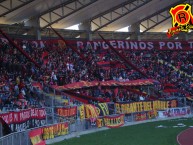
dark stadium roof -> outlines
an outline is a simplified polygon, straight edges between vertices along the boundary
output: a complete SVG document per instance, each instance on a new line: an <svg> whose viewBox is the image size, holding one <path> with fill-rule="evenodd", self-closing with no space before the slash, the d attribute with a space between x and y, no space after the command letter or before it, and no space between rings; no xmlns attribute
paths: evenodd
<svg viewBox="0 0 193 145"><path fill-rule="evenodd" d="M178 3L187 3L192 4L193 2L192 0L187 1L185 0L0 0L0 24L9 24L22 23L26 24L31 19L36 18L40 18L40 25L43 29L51 25L55 28L65 28L73 25L82 23L87 22L91 22L92 31L98 31L96 30L105 31L114 31L119 29L136 23L140 23L140 30L146 32L162 32L166 30L171 27L171 17L169 13L169 9L174 6ZM49 23L45 22L48 21Z"/></svg>
<svg viewBox="0 0 193 145"><path fill-rule="evenodd" d="M99 39L98 30L107 39L112 39L149 40L160 40L167 39L166 34L167 30L172 27L172 19L169 12L170 8L183 3L193 4L193 0L0 0L0 29L6 33L15 37L24 37L21 35L27 35L28 39L40 38L38 34L40 34L43 39L47 39L53 37L57 37L54 32L50 30L50 26L59 30L57 31L66 39L72 39L77 38L95 40ZM181 33L174 37L170 38L172 40L178 39L179 40L192 40L193 36L192 33ZM76 25L79 30L68 30L65 28ZM120 32L116 32L117 30L124 28L130 31ZM141 30L139 34L136 30Z"/></svg>

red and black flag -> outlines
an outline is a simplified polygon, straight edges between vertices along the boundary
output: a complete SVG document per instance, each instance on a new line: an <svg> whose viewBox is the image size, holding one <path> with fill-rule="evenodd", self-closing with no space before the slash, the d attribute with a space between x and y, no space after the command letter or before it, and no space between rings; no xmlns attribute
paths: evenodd
<svg viewBox="0 0 193 145"><path fill-rule="evenodd" d="M42 57L41 57L43 61L44 64L47 64L48 62L48 53L49 52L45 51L42 53Z"/></svg>

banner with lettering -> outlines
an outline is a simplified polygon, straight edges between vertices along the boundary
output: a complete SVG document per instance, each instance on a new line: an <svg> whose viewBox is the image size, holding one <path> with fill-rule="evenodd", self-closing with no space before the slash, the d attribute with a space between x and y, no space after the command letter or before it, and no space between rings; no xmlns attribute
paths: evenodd
<svg viewBox="0 0 193 145"><path fill-rule="evenodd" d="M29 135L32 145L46 145L45 141L43 140L42 139L42 135L43 133L41 128L37 129L36 129L29 132Z"/></svg>
<svg viewBox="0 0 193 145"><path fill-rule="evenodd" d="M174 117L188 115L190 114L190 107L183 107L181 108L170 108L166 110L165 115L168 117Z"/></svg>
<svg viewBox="0 0 193 145"><path fill-rule="evenodd" d="M119 114L121 115L109 116L105 116L104 119L104 125L109 128L117 128L124 125L124 114Z"/></svg>
<svg viewBox="0 0 193 145"><path fill-rule="evenodd" d="M34 127L38 127L44 125L45 125L46 113L44 108L35 108L31 109L22 110L15 112L11 112L0 114L0 116L10 127L13 132L17 131L21 131Z"/></svg>
<svg viewBox="0 0 193 145"><path fill-rule="evenodd" d="M46 124L45 120L46 116L46 112L44 108L32 108L31 111L31 122L33 127L37 127L42 126Z"/></svg>
<svg viewBox="0 0 193 145"><path fill-rule="evenodd" d="M85 118L89 119L96 118L100 116L101 117L109 115L114 114L114 103L99 103L94 105L88 104L86 104L79 106L79 116L81 120Z"/></svg>
<svg viewBox="0 0 193 145"><path fill-rule="evenodd" d="M145 112L139 112L141 113L137 113L133 116L135 117L135 121L142 121L147 120L147 113Z"/></svg>
<svg viewBox="0 0 193 145"><path fill-rule="evenodd" d="M133 114L134 116L134 120L137 121L142 121L151 119L155 119L157 116L157 111L155 110L151 110L153 111L138 112Z"/></svg>
<svg viewBox="0 0 193 145"><path fill-rule="evenodd" d="M79 112L80 118L81 120L85 119L85 112L84 105L80 105L82 106L79 106L79 111L80 113Z"/></svg>
<svg viewBox="0 0 193 145"><path fill-rule="evenodd" d="M193 41L174 41L170 40L166 41L138 41L132 40L134 41L126 40L107 40L115 49L130 50L130 51L141 50L193 50ZM52 49L62 49L66 48L66 44L61 40L60 39L44 40L39 40L41 41L35 40L28 40L16 39L13 41L19 45L23 44L21 42L30 44L36 47L42 48L50 46ZM91 41L75 40L67 40L67 43L76 48L80 49L85 47L95 49L109 49L109 47L104 41L100 40ZM0 37L0 40L6 43L8 43L8 40L3 37Z"/></svg>
<svg viewBox="0 0 193 145"><path fill-rule="evenodd" d="M63 117L67 117L76 116L77 114L77 106L75 106L66 108L65 107L61 108L56 108L56 111L59 116Z"/></svg>
<svg viewBox="0 0 193 145"><path fill-rule="evenodd" d="M93 118L97 118L98 117L98 113L97 109L94 105L88 104L83 105L85 106L85 117L88 119Z"/></svg>
<svg viewBox="0 0 193 145"><path fill-rule="evenodd" d="M68 124L66 121L65 123L61 123L49 126L42 128L43 132L43 133L42 135L44 140L52 139L58 136L60 136L68 134L69 128L68 129Z"/></svg>
<svg viewBox="0 0 193 145"><path fill-rule="evenodd" d="M177 107L177 100L164 101L158 100L156 101L145 101L141 102L125 103L115 103L116 111L116 112L121 114L124 113L122 114L127 114L131 113L147 111L156 110L162 110L164 109Z"/></svg>
<svg viewBox="0 0 193 145"><path fill-rule="evenodd" d="M101 116L105 116L109 115L109 111L108 104L106 103L99 103L94 106L97 108L98 115Z"/></svg>
<svg viewBox="0 0 193 145"><path fill-rule="evenodd" d="M156 80L150 79L139 79L137 80L131 80L122 82L113 80L105 81L93 81L89 82L85 81L77 82L61 86L52 86L53 89L59 90L63 91L61 90L70 90L86 88L92 87L96 87L100 85L100 86L105 87L120 86L118 87L125 86L139 86L152 85L160 83Z"/></svg>
<svg viewBox="0 0 193 145"><path fill-rule="evenodd" d="M100 128L104 126L104 123L103 118L97 118L96 120L96 124L98 128Z"/></svg>
<svg viewBox="0 0 193 145"><path fill-rule="evenodd" d="M29 109L25 110L23 110L18 112L14 112L10 113L13 115L13 122L11 124L14 126L11 126L11 130L12 129L15 131L22 131L27 129L30 128L31 114L31 110Z"/></svg>

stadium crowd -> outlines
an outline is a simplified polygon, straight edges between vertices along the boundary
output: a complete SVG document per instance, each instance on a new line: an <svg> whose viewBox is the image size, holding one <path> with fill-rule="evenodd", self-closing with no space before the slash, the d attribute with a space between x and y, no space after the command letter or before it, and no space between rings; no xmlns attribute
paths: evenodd
<svg viewBox="0 0 193 145"><path fill-rule="evenodd" d="M87 61L83 61L71 48L53 48L48 45L46 47L40 48L30 43L24 41L17 44L22 47L25 52L39 64L42 67L39 69L15 48L12 47L8 42L0 41L0 110L3 106L10 105L20 108L27 108L37 106L43 106L38 102L43 102L41 95L33 89L32 81L43 82L50 85L63 85L83 81L92 81L97 80L102 81L111 80L124 81L144 78L141 74L132 68L127 66L122 61L121 64L119 58L109 50L104 50L99 48L95 50L90 47L83 47L77 48L80 53L84 55ZM178 52L174 51L134 51L118 50L123 55L151 78L159 81L161 83L155 87L160 96L165 84L173 84L175 89L184 94L189 95L193 95L193 89L189 86L193 83L188 77L181 72L174 69L174 67L192 76L193 68L192 52L188 51L182 51ZM107 101L136 101L148 99L149 95L145 96L131 92L126 89L104 89L96 88L96 89L84 91L79 89L80 93L96 97L107 98ZM163 62L167 62L167 64L161 63L159 60Z"/></svg>

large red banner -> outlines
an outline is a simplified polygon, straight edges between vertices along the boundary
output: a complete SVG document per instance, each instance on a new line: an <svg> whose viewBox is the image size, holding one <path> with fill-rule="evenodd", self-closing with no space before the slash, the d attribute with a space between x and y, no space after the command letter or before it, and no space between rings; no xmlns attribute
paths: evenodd
<svg viewBox="0 0 193 145"><path fill-rule="evenodd" d="M67 117L76 116L77 112L77 108L75 105L74 107L68 108L57 108L57 110L56 110L58 115L63 117Z"/></svg>
<svg viewBox="0 0 193 145"><path fill-rule="evenodd" d="M29 136L31 141L33 145L46 145L45 141L43 140L42 139L43 130L40 128L38 129L36 129L29 132Z"/></svg>
<svg viewBox="0 0 193 145"><path fill-rule="evenodd" d="M46 112L44 108L34 108L30 109L22 110L19 111L11 112L0 114L0 118L2 118L10 127L12 131L21 131L27 129L31 127L36 127L41 126L45 124L46 114Z"/></svg>
<svg viewBox="0 0 193 145"><path fill-rule="evenodd" d="M116 49L129 50L133 51L138 50L193 50L193 41L189 40L191 41L139 41L131 40L133 41L125 40L108 40L109 43ZM14 41L18 44L22 44L20 42L30 43L36 47L40 47L51 46L53 49L58 48L66 48L66 44L63 41L59 39L49 40L40 40L42 41L34 40L25 40L17 39ZM72 40L67 40L67 43L79 49L86 47L88 48L97 49L101 48L104 49L109 49L109 47L104 41L98 40L92 41ZM4 42L8 42L6 38L1 37L0 39Z"/></svg>
<svg viewBox="0 0 193 145"><path fill-rule="evenodd" d="M124 125L124 114L119 114L121 115L116 116L118 115L114 116L105 116L104 119L105 126L109 128L117 128Z"/></svg>
<svg viewBox="0 0 193 145"><path fill-rule="evenodd" d="M23 110L16 112L12 112L0 114L0 116L7 124L11 124L20 123L24 122L30 119L45 119L46 115L45 110L44 108L34 108L32 109Z"/></svg>
<svg viewBox="0 0 193 145"><path fill-rule="evenodd" d="M54 124L56 125L47 126L43 128L42 127L43 133L42 135L44 140L52 139L58 136L60 136L68 134L69 130L69 126L67 122L63 122L65 123Z"/></svg>
<svg viewBox="0 0 193 145"><path fill-rule="evenodd" d="M113 80L107 81L94 81L90 82L84 81L73 83L62 86L51 86L55 89L60 90L69 90L85 88L92 87L96 87L100 85L101 86L109 86L107 87L114 86L137 86L148 85L152 85L160 82L157 81L152 79L141 79L139 80L134 80L121 82Z"/></svg>

